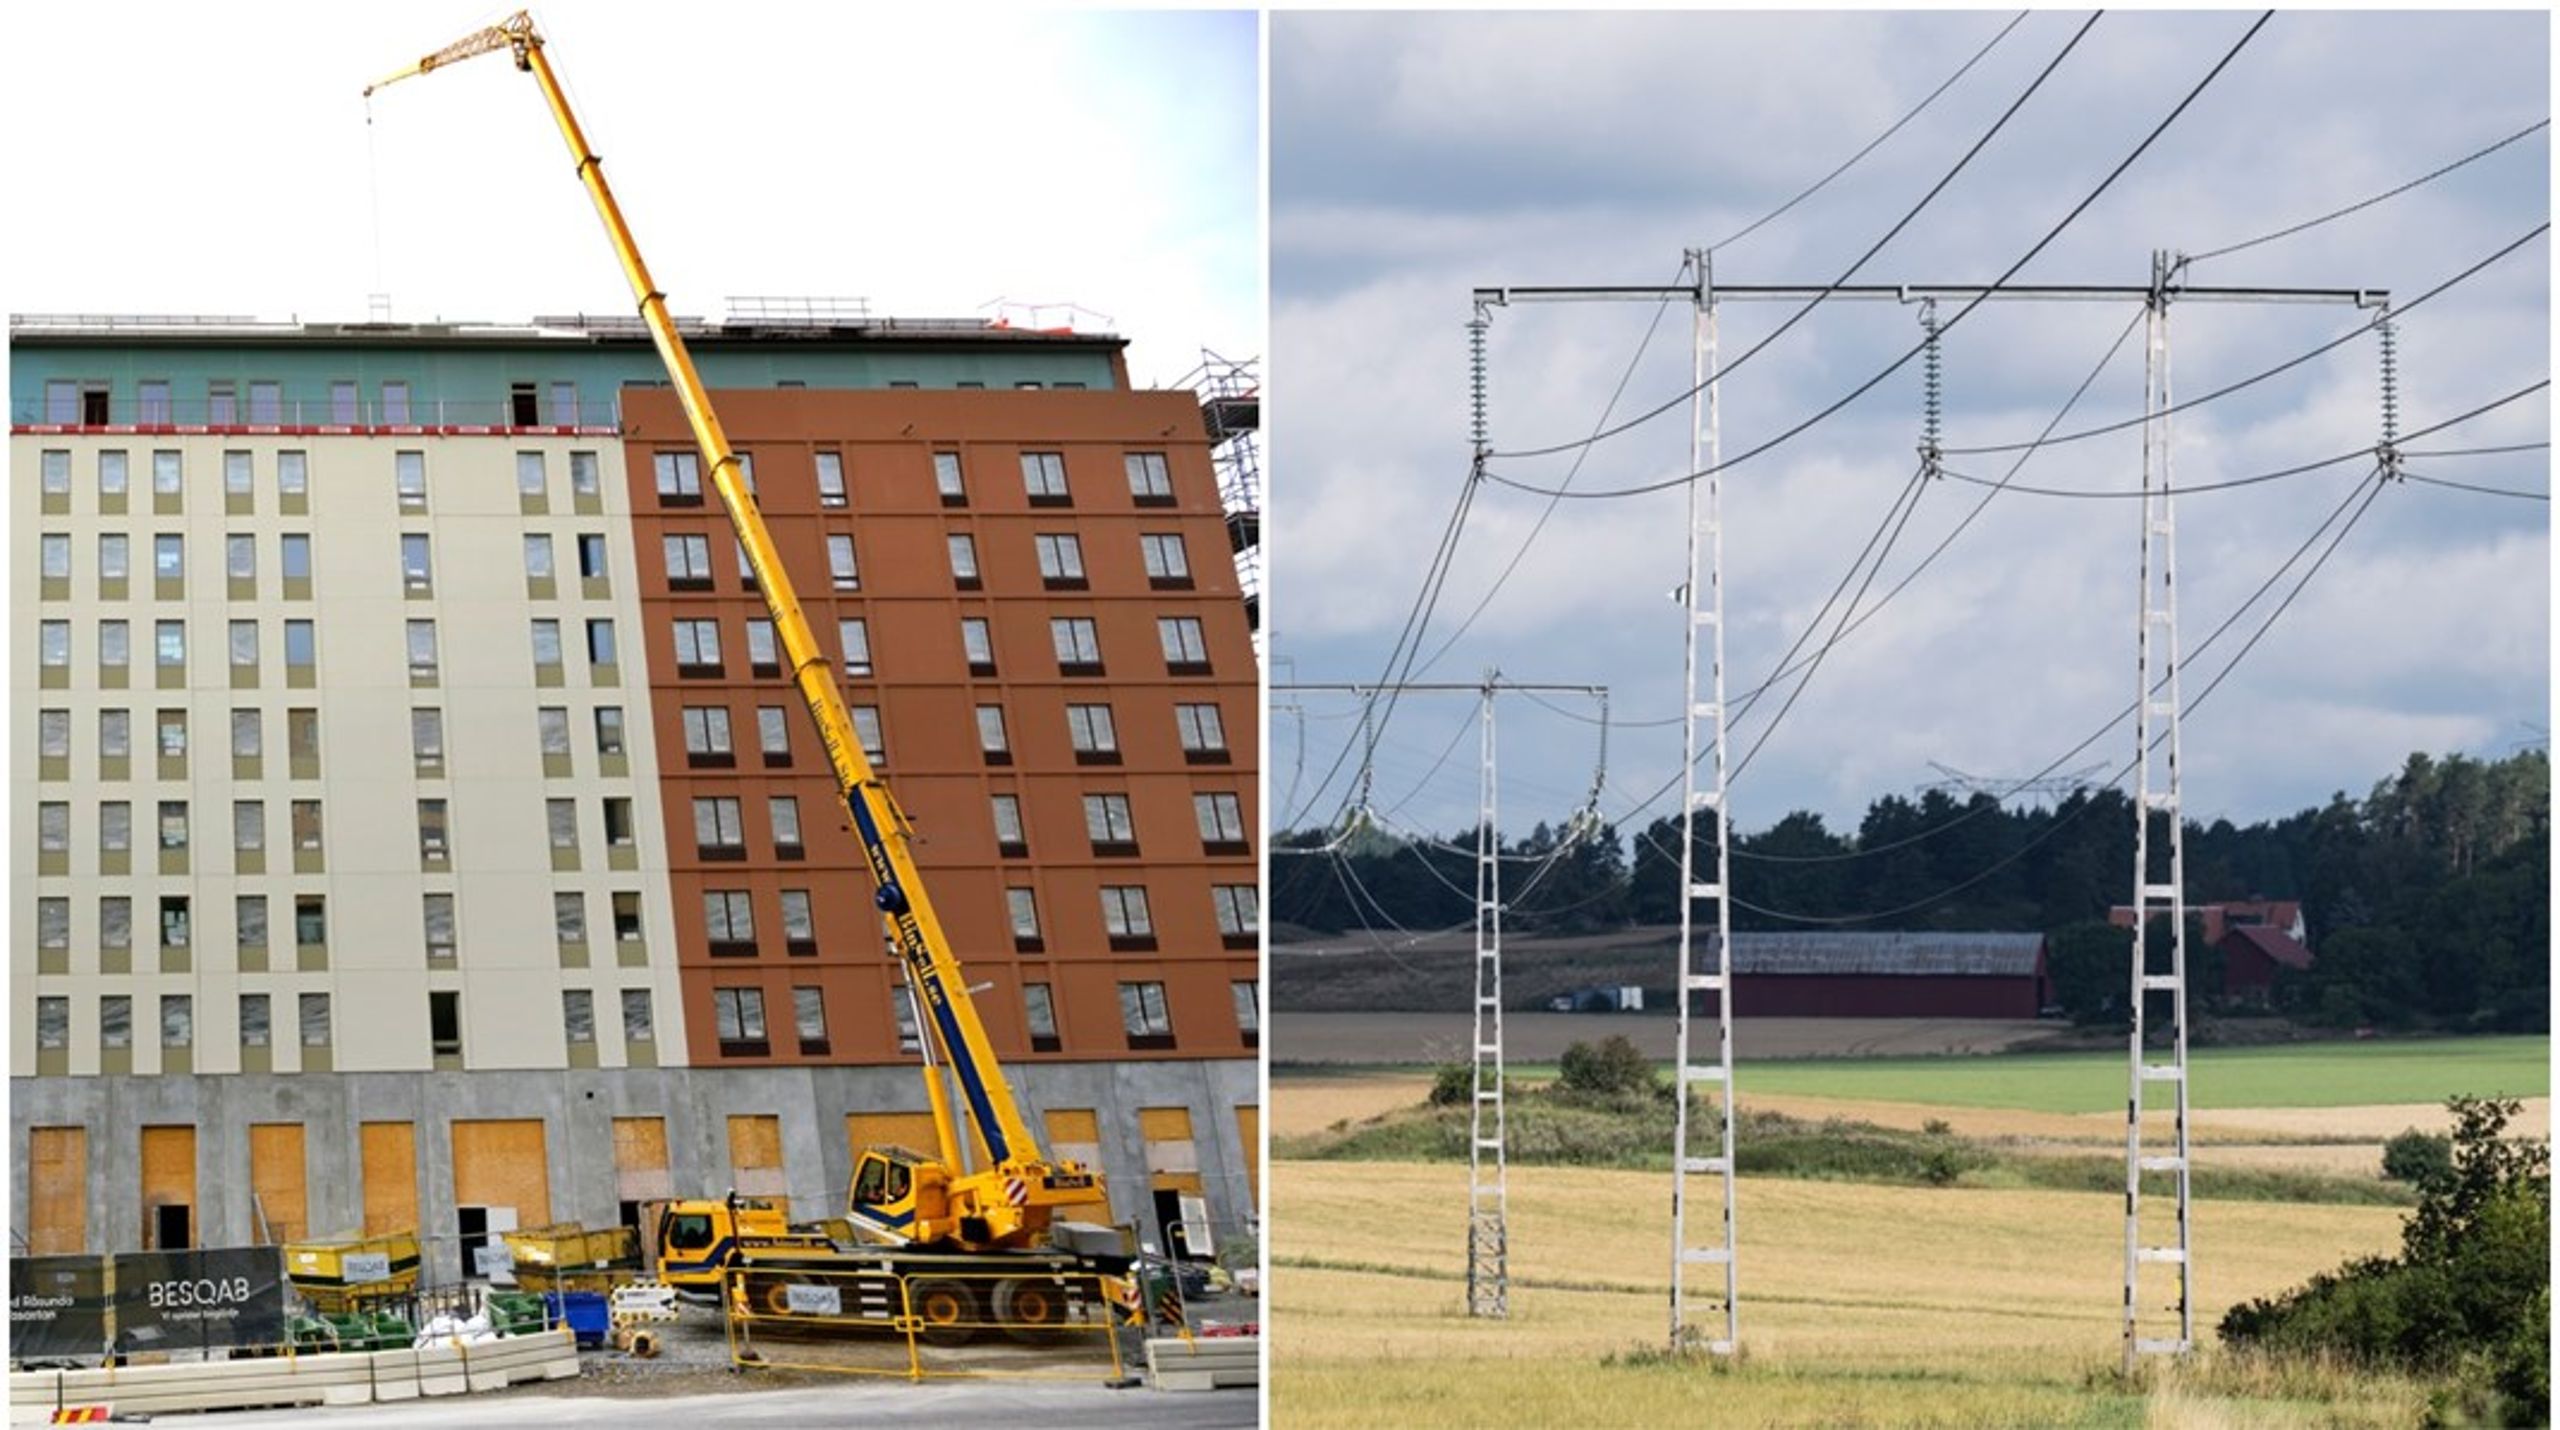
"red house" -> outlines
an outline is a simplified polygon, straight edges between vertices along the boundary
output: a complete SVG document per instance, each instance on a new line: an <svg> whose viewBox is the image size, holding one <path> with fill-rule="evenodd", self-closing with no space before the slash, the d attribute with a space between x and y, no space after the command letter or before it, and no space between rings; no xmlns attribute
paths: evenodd
<svg viewBox="0 0 2560 1430"><path fill-rule="evenodd" d="M2240 925L2232 927L2218 945L2224 957L2223 993L2228 997L2266 1003L2269 999L2280 970L2298 974L2312 967L2313 955L2298 939L2278 928L2265 925Z"/></svg>

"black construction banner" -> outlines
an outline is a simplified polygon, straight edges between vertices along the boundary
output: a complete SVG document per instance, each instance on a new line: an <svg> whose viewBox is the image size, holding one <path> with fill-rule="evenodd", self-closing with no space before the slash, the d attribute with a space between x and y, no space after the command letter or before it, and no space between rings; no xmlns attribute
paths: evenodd
<svg viewBox="0 0 2560 1430"><path fill-rule="evenodd" d="M277 1345L285 1339L282 1257L278 1247L124 1254L114 1257L117 1346L124 1353L177 1349L204 1349Z"/></svg>
<svg viewBox="0 0 2560 1430"><path fill-rule="evenodd" d="M9 1357L14 1363L75 1358L94 1360L106 1351L106 1298L104 1290L105 1258L82 1256L11 1258Z"/></svg>

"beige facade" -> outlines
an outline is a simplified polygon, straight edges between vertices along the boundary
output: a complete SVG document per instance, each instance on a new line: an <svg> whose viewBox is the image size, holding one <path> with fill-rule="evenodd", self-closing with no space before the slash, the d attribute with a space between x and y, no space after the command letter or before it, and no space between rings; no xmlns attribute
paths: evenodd
<svg viewBox="0 0 2560 1430"><path fill-rule="evenodd" d="M13 1076L647 1066L686 1062L635 574L619 442L557 435L175 435L108 432L13 435L11 609L19 643L13 692L12 1069ZM458 1045L438 1049L430 1007L452 994ZM648 1040L626 1037L626 990L648 995ZM537 667L535 622L557 621L561 660ZM585 939L564 939L559 895L578 895ZM590 661L589 622L610 622L614 661ZM243 1030L244 998L265 997L266 1038ZM550 578L529 574L528 538L547 538ZM327 999L327 1036L305 1023L306 994ZM403 500L405 452L423 475L423 498ZM553 801L566 801L575 841L557 844ZM435 711L440 737L422 751L416 711ZM182 661L163 662L163 631L183 632ZM159 491L165 453L175 453L179 491ZM598 710L619 723L619 754L600 735ZM263 898L262 947L241 901ZM103 663L118 621L126 660ZM447 950L438 895L452 896ZM424 537L424 581L410 568Z"/></svg>

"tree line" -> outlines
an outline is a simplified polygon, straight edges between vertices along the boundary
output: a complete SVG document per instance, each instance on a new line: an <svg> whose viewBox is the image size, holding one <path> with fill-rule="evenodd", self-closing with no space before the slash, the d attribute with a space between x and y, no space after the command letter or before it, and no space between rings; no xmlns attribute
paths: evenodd
<svg viewBox="0 0 2560 1430"><path fill-rule="evenodd" d="M2185 824L2186 896L2191 904L2260 898L2301 901L2316 965L2308 976L2279 984L2280 1000L2319 1021L2540 1029L2548 1026L2550 768L2542 750L2491 760L2415 753L2360 800L2339 791L2324 805L2238 827L2226 820ZM1793 811L1761 831L1734 830L1731 843L1736 929L1846 928L2036 932L2051 936L2058 990L2075 1016L2104 1016L2108 991L2121 987L2126 932L2105 926L2108 909L2129 902L2135 835L2129 796L2104 788L2080 791L2050 807L2010 808L1984 792L1962 800L1942 792L1877 797L1854 830L1834 831L1817 812ZM1477 831L1414 839L1357 827L1288 831L1274 840L1271 917L1317 932L1438 930L1472 922ZM1522 931L1584 935L1679 919L1679 819L1664 816L1628 837L1615 826L1542 822L1502 847L1507 922ZM1713 812L1698 815L1696 865L1712 869ZM2155 815L2154 848L2166 848L2165 816ZM2210 953L2191 943L2191 967Z"/></svg>

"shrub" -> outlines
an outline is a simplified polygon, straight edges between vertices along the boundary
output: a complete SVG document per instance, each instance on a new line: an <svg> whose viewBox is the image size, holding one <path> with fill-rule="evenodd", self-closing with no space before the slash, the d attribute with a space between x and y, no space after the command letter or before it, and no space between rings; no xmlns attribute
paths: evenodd
<svg viewBox="0 0 2560 1430"><path fill-rule="evenodd" d="M1471 1064L1443 1063L1437 1067L1428 1100L1432 1106L1457 1106L1466 1104L1472 1096L1474 1088L1474 1072Z"/></svg>
<svg viewBox="0 0 2560 1430"><path fill-rule="evenodd" d="M2385 1145L2382 1158L2382 1174L2390 1179L2421 1187L2431 1187L2451 1174L2453 1165L2452 1142L2448 1136L2428 1133L2412 1128L2390 1139Z"/></svg>
<svg viewBox="0 0 2560 1430"><path fill-rule="evenodd" d="M1623 1035L1612 1035L1595 1044L1575 1043L1568 1048L1560 1062L1559 1086L1566 1091L1598 1097L1615 1097L1652 1093L1655 1089L1655 1076L1651 1061Z"/></svg>

